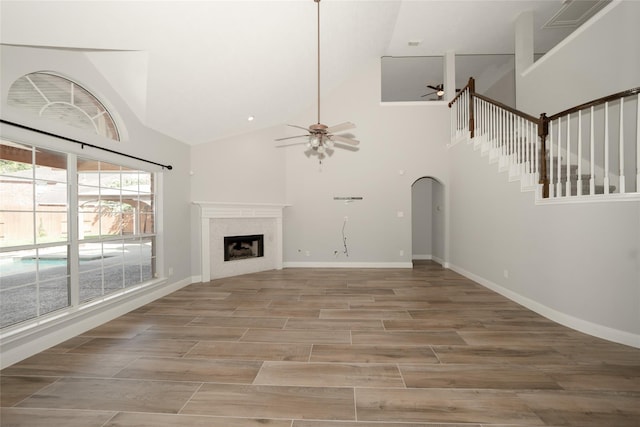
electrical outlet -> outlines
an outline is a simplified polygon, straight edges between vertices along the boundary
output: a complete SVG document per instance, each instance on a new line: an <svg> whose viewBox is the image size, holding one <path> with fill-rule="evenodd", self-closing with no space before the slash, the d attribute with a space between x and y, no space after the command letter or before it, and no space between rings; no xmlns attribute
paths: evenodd
<svg viewBox="0 0 640 427"><path fill-rule="evenodd" d="M397 211L397 217L400 218L404 217L404 212L402 211Z"/></svg>
<svg viewBox="0 0 640 427"><path fill-rule="evenodd" d="M503 274L504 278L509 278L509 272L506 268L504 271L503 269Z"/></svg>
<svg viewBox="0 0 640 427"><path fill-rule="evenodd" d="M347 222L348 220L348 216L344 216L344 221Z"/></svg>
<svg viewBox="0 0 640 427"><path fill-rule="evenodd" d="M308 258L311 254L310 251L307 250L305 253L305 254Z"/></svg>
<svg viewBox="0 0 640 427"><path fill-rule="evenodd" d="M168 269L168 276L172 276L173 274L173 269L174 268L170 267Z"/></svg>
<svg viewBox="0 0 640 427"><path fill-rule="evenodd" d="M404 256L404 250L400 250L399 252L399 256Z"/></svg>

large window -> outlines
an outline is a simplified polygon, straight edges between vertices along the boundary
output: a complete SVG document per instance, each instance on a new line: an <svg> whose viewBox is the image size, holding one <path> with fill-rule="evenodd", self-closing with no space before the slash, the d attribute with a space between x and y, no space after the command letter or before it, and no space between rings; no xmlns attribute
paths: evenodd
<svg viewBox="0 0 640 427"><path fill-rule="evenodd" d="M59 309L70 305L69 282L69 258L67 160L65 155L47 150L36 150L31 146L2 141L0 167L0 193L2 204L0 212L0 316L0 325L3 327L37 317Z"/></svg>
<svg viewBox="0 0 640 427"><path fill-rule="evenodd" d="M60 309L77 307L84 303L119 292L152 279L155 274L155 248L154 175L150 172L99 161L3 140L0 147L0 194L2 202L0 213L0 327L5 327L32 320Z"/></svg>
<svg viewBox="0 0 640 427"><path fill-rule="evenodd" d="M111 163L97 162L87 159L78 159L77 165L78 175L78 214L79 232L80 300L83 301L140 283L153 277L154 255L153 250L154 228L153 175L148 172L126 168Z"/></svg>

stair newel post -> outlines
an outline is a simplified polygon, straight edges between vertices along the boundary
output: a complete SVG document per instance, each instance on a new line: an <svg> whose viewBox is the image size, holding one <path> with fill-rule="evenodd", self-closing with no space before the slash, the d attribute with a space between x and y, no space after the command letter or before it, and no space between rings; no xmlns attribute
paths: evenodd
<svg viewBox="0 0 640 427"><path fill-rule="evenodd" d="M468 83L469 91L469 122L470 138L473 139L475 132L474 109L475 80L471 76Z"/></svg>
<svg viewBox="0 0 640 427"><path fill-rule="evenodd" d="M547 160L546 139L548 135L549 123L546 113L542 113L539 120L538 127L538 135L540 139L540 153L539 157L540 163L540 172L539 184L542 184L542 198L549 198L549 180L547 172Z"/></svg>
<svg viewBox="0 0 640 427"><path fill-rule="evenodd" d="M625 160L624 151L624 98L620 98L619 125L619 168L620 172L619 181L619 193L622 194L626 192L625 174L624 167Z"/></svg>
<svg viewBox="0 0 640 427"><path fill-rule="evenodd" d="M636 192L640 192L640 92L637 96L636 111L637 118L636 121L636 181Z"/></svg>

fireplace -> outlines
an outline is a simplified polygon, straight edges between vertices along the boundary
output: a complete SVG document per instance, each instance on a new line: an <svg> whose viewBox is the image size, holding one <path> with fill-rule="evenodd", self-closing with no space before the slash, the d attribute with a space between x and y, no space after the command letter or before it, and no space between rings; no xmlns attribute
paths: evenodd
<svg viewBox="0 0 640 427"><path fill-rule="evenodd" d="M240 260L250 258L264 257L264 234L258 235L230 236L224 236L224 262L229 261Z"/></svg>
<svg viewBox="0 0 640 427"><path fill-rule="evenodd" d="M198 202L192 202L199 207L201 230L201 281L205 282L215 279L257 272L283 268L282 251L283 232L282 227L283 208L289 205L282 204L250 203ZM260 234L264 235L263 256L250 259L245 262L225 262L223 240L225 236L251 236Z"/></svg>

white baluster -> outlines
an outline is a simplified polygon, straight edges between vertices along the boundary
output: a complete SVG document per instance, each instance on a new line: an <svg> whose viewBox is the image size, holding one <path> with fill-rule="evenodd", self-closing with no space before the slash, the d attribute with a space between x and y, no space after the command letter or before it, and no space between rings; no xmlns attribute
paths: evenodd
<svg viewBox="0 0 640 427"><path fill-rule="evenodd" d="M467 137L468 138L470 137L470 133L469 120L470 116L469 107L470 100L471 100L469 91L468 90L465 94L465 104L463 108L464 108L464 120Z"/></svg>
<svg viewBox="0 0 640 427"><path fill-rule="evenodd" d="M619 124L619 165L620 169L619 188L619 193L622 194L626 193L625 183L624 160L624 122L623 118L624 114L624 96L620 100L620 108L619 115L620 113Z"/></svg>
<svg viewBox="0 0 640 427"><path fill-rule="evenodd" d="M582 110L578 110L578 134L577 141L578 145L577 176L577 195L580 196L582 195L582 113L581 115Z"/></svg>
<svg viewBox="0 0 640 427"><path fill-rule="evenodd" d="M509 112L509 120L510 130L509 134L510 142L510 153L509 151L510 156L508 160L513 164L517 158L516 149L516 137L515 139L516 131L516 116Z"/></svg>
<svg viewBox="0 0 640 427"><path fill-rule="evenodd" d="M595 195L595 133L595 128L594 124L595 120L594 114L595 112L593 106L591 106L590 111L590 195Z"/></svg>
<svg viewBox="0 0 640 427"><path fill-rule="evenodd" d="M477 136L476 130L477 126L477 115L475 115L476 111L476 98L471 97L470 99L474 113L474 118L473 127L469 129L471 130L469 131L473 131L474 135L474 140Z"/></svg>
<svg viewBox="0 0 640 427"><path fill-rule="evenodd" d="M526 134L526 126L522 117L518 117L518 125L517 144L519 152L520 165L519 166L520 174L523 175L526 171L526 167L525 169L526 164L525 155L526 149L524 145L524 142Z"/></svg>
<svg viewBox="0 0 640 427"><path fill-rule="evenodd" d="M532 174L537 177L539 170L539 145L538 130L538 126L536 123L531 124L532 131L531 129L532 153Z"/></svg>
<svg viewBox="0 0 640 427"><path fill-rule="evenodd" d="M604 181L604 194L609 194L609 118L609 103L605 101L605 111L604 126L605 130L604 141Z"/></svg>
<svg viewBox="0 0 640 427"><path fill-rule="evenodd" d="M499 145L501 128L501 117L500 110L496 107L498 106L494 106L495 123L494 136L493 149L492 153L494 153L498 151L500 147Z"/></svg>
<svg viewBox="0 0 640 427"><path fill-rule="evenodd" d="M535 124L532 122L528 122L528 139L527 137L529 152L529 164L528 173L533 177L536 172L536 149L535 151L536 143L536 136L534 132Z"/></svg>
<svg viewBox="0 0 640 427"><path fill-rule="evenodd" d="M571 153L570 149L571 135L570 128L571 130L571 115L570 112L567 116L567 125L566 138L567 138L566 153L567 158L566 165L566 196L571 196L572 192L571 191L571 175L570 171L571 159Z"/></svg>
<svg viewBox="0 0 640 427"><path fill-rule="evenodd" d="M561 116L558 120L558 139L557 144L558 148L557 153L557 187L556 192L559 198L562 196L561 168L561 154L562 142L561 129L562 127Z"/></svg>
<svg viewBox="0 0 640 427"><path fill-rule="evenodd" d="M488 104L482 100L481 104L482 114L482 142L485 147L488 140L488 129L487 112Z"/></svg>
<svg viewBox="0 0 640 427"><path fill-rule="evenodd" d="M458 129L459 135L463 135L464 128L464 116L463 118L464 106L465 96L466 90L459 99L458 106Z"/></svg>
<svg viewBox="0 0 640 427"><path fill-rule="evenodd" d="M461 133L462 129L461 130L462 119L461 115L462 113L461 109L461 105L464 101L464 91L459 98L457 104L457 120L456 120L458 136Z"/></svg>
<svg viewBox="0 0 640 427"><path fill-rule="evenodd" d="M523 125L523 120L520 116L516 116L518 132L517 130L516 143L518 152L518 156L517 154L519 164L518 167L519 173L521 176L525 173L525 169L524 153L523 139L524 134Z"/></svg>

